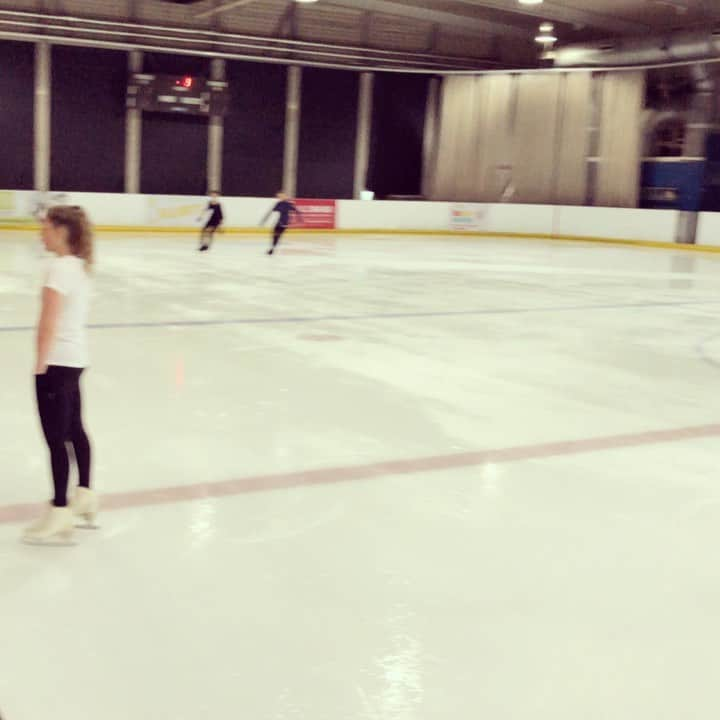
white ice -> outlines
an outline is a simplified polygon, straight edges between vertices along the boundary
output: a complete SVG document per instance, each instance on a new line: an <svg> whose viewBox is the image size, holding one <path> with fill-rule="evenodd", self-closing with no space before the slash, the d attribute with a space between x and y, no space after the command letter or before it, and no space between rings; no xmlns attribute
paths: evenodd
<svg viewBox="0 0 720 720"><path fill-rule="evenodd" d="M602 245L435 237L289 237L276 257L264 256L265 239L219 237L211 252L199 255L190 236L100 237L90 336L93 363L84 380L86 420L95 447L95 480L107 506L100 531L79 533L74 548L31 548L18 543L26 505L50 496L48 462L35 413L31 373L42 256L31 234L2 233L0 246L0 702L3 720L187 720L201 718L261 720L717 720L720 628L720 482L718 476L718 382L720 378L720 255Z"/></svg>

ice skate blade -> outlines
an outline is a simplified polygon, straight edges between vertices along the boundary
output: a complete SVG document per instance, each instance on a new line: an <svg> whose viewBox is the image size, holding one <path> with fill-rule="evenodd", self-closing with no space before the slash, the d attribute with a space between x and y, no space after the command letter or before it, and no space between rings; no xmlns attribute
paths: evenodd
<svg viewBox="0 0 720 720"><path fill-rule="evenodd" d="M89 521L80 521L73 526L77 529L86 530L99 530L100 526L96 522L87 520Z"/></svg>

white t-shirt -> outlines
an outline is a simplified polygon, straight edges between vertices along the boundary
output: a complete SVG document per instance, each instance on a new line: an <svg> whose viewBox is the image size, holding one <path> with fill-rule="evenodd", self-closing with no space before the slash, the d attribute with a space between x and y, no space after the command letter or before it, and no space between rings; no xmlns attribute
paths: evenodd
<svg viewBox="0 0 720 720"><path fill-rule="evenodd" d="M89 303L89 280L83 259L73 255L67 255L51 259L44 286L60 293L63 298L56 334L47 359L48 365L54 365L78 368L86 368L89 362L86 331Z"/></svg>

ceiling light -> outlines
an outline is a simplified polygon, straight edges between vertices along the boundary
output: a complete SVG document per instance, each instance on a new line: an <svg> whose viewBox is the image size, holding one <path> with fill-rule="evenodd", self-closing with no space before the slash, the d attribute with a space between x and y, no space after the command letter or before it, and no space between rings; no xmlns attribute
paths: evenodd
<svg viewBox="0 0 720 720"><path fill-rule="evenodd" d="M535 37L535 42L543 44L549 44L557 42L557 37L553 35L548 33L549 34L541 34Z"/></svg>
<svg viewBox="0 0 720 720"><path fill-rule="evenodd" d="M543 22L539 27L540 33L543 34L547 34L551 33L554 29L554 25L553 24L548 22Z"/></svg>
<svg viewBox="0 0 720 720"><path fill-rule="evenodd" d="M295 0L295 2L300 3L313 3L318 1L316 0Z"/></svg>
<svg viewBox="0 0 720 720"><path fill-rule="evenodd" d="M544 0L518 0L521 5L537 5L541 4Z"/></svg>

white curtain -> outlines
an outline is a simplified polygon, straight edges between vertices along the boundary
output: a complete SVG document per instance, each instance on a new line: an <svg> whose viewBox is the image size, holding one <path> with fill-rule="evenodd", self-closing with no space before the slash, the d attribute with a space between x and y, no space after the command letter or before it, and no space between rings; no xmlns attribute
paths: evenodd
<svg viewBox="0 0 720 720"><path fill-rule="evenodd" d="M565 74L561 87L560 112L558 122L558 148L552 201L557 204L566 205L581 205L585 203L587 194L587 157L589 150L589 127L591 119L591 99L592 77L590 71Z"/></svg>
<svg viewBox="0 0 720 720"><path fill-rule="evenodd" d="M457 198L456 187L456 165L462 157L461 149L470 142L470 138L462 137L459 132L461 119L465 111L467 89L475 80L471 77L445 77L442 86L439 135L435 163L435 179L432 183L433 193L433 199L453 200Z"/></svg>
<svg viewBox="0 0 720 720"><path fill-rule="evenodd" d="M496 200L500 192L497 186L496 165L510 162L511 136L509 121L512 79L509 75L465 76L444 78L443 87L440 127L433 186L433 199L473 201Z"/></svg>
<svg viewBox="0 0 720 720"><path fill-rule="evenodd" d="M637 207L639 198L639 188L642 133L642 110L645 86L645 73L640 71L607 73L599 76L595 79L601 83L601 99L599 151L595 197L595 205L617 207Z"/></svg>
<svg viewBox="0 0 720 720"><path fill-rule="evenodd" d="M455 196L462 199L474 199L477 195L477 188L474 176L474 172L478 159L478 131L481 113L484 108L484 99L480 85L475 77L463 78L462 93L462 103L457 124L457 137L460 143L455 160Z"/></svg>
<svg viewBox="0 0 720 720"><path fill-rule="evenodd" d="M513 201L532 203L585 204L588 186L589 128L593 85L600 82L599 161L597 165L596 204L632 207L637 205L640 164L641 116L645 75L641 72L619 72L593 76L590 72L446 77L443 82L439 130L431 199L443 200L498 202L509 180L514 188Z"/></svg>
<svg viewBox="0 0 720 720"><path fill-rule="evenodd" d="M474 199L485 202L498 202L504 188L504 175L498 171L499 166L508 166L512 161L512 149L513 139L512 134L513 104L516 86L516 78L509 75L487 75L478 77L481 87L484 106L478 131L479 152L475 172L477 193Z"/></svg>
<svg viewBox="0 0 720 720"><path fill-rule="evenodd" d="M513 138L512 181L515 188L514 200L518 202L531 203L550 203L553 198L553 181L557 171L556 158L557 147L560 87L563 76L556 74L539 74L518 76L518 92L515 125Z"/></svg>

